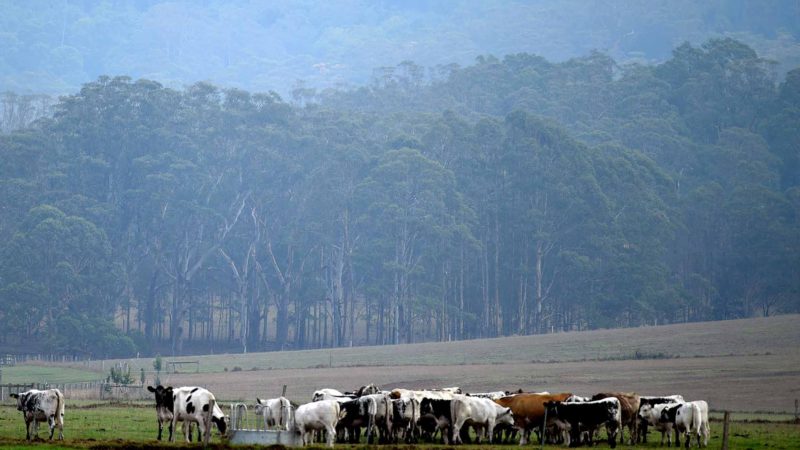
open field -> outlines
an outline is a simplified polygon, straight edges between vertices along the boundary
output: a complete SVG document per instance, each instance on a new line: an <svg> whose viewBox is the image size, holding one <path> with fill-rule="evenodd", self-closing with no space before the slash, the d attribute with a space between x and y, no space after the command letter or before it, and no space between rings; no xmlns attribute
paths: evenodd
<svg viewBox="0 0 800 450"><path fill-rule="evenodd" d="M734 410L731 434L731 448L800 448L800 425L793 423L794 402L800 395L800 315L759 319L614 330L456 342L237 355L212 355L177 359L201 361L200 374L162 374L162 382L173 385L201 385L210 388L224 404L242 399L251 405L256 396L277 396L287 384L287 396L299 404L309 401L313 390L323 387L353 389L370 381L385 387L437 387L457 385L469 391L512 389L570 391L584 395L607 390L633 390L643 394L681 393L689 399L705 398L718 420L722 410ZM147 401L133 404L68 400L65 432L68 446L107 448L152 448L156 431L155 413ZM16 377L58 375L96 379L113 361L58 367L56 372L41 372L53 367L16 367L15 381L30 382ZM0 406L0 447L24 447L24 423L9 401ZM720 448L722 425L713 421L711 448ZM127 360L136 374L139 367L152 368L152 359ZM446 448L426 445L418 448Z"/></svg>
<svg viewBox="0 0 800 450"><path fill-rule="evenodd" d="M220 355L180 358L200 361L200 374L162 374L162 383L174 385L202 385L213 391L220 399L253 401L256 396L276 396L286 384L287 396L299 403L307 401L314 390L323 387L350 389L372 382L384 387L436 387L457 385L469 391L509 389L569 391L585 395L606 390L631 390L644 394L680 393L689 398L701 398L708 401L712 409L751 412L788 413L794 411L794 400L800 396L800 315L788 315L767 318L556 334L455 342L284 352ZM138 367L152 368L152 359L128 360L136 374ZM108 362L74 366L83 370L97 370Z"/></svg>
<svg viewBox="0 0 800 450"><path fill-rule="evenodd" d="M800 342L800 315L783 315L774 317L621 329L600 330L462 341L428 343L260 353L207 355L198 357L175 358L186 360L200 360L200 372L218 372L238 366L244 369L301 369L327 367L351 367L374 366L491 364L617 360L634 359L638 353L641 358L686 358L735 355L744 356L769 354L778 355L797 355ZM127 360L135 368L141 367L152 371L152 358ZM101 362L90 362L76 367L92 370L100 370Z"/></svg>
<svg viewBox="0 0 800 450"><path fill-rule="evenodd" d="M143 404L102 404L87 402L76 402L77 404L68 403L65 424L65 439L63 446L88 448L145 448L157 443L154 438L157 432L154 408ZM744 422L731 422L731 448L776 449L793 449L800 447L800 425L781 422L750 423ZM24 439L25 429L21 414L9 405L2 405L0 409L0 448L28 448ZM709 448L720 448L722 424L718 422L711 422L712 433ZM443 449L452 447L433 445L401 446L405 449ZM36 443L34 447L51 449L60 448L62 444L52 445ZM649 447L658 447L657 442L659 437L651 432ZM464 446L465 450L490 449L493 446ZM40 436L47 438L46 427L40 427ZM371 447L374 448L390 448L395 450L401 447L393 446ZM343 446L337 445L337 448L359 448L359 446ZM493 447L518 448L515 445ZM540 448L537 444L527 448ZM171 444L182 448L186 445ZM219 437L215 436L214 441L219 442ZM618 448L632 448L627 445ZM545 448L563 448L549 446Z"/></svg>

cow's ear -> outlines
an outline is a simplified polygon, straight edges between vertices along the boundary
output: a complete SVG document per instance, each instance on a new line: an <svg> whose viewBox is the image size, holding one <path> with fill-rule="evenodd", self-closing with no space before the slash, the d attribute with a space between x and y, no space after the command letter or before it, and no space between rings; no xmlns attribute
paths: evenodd
<svg viewBox="0 0 800 450"><path fill-rule="evenodd" d="M171 386L169 386L164 389L167 391L173 391L173 387Z"/></svg>
<svg viewBox="0 0 800 450"><path fill-rule="evenodd" d="M148 385L147 390L151 392L155 392L156 390L153 386L149 386Z"/></svg>
<svg viewBox="0 0 800 450"><path fill-rule="evenodd" d="M13 393L9 395L11 396L9 397L15 398L19 398L19 394Z"/></svg>

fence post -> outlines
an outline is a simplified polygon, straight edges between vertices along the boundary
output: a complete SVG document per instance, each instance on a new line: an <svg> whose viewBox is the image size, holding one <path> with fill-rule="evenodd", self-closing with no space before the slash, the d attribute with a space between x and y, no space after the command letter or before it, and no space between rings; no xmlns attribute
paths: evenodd
<svg viewBox="0 0 800 450"><path fill-rule="evenodd" d="M723 425L722 448L722 450L729 450L729 426L730 414L729 410L724 412Z"/></svg>

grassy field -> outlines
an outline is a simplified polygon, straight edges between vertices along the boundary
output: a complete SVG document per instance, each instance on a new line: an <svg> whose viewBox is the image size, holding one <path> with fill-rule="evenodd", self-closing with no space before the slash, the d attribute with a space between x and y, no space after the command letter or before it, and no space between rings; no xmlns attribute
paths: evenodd
<svg viewBox="0 0 800 450"><path fill-rule="evenodd" d="M58 448L62 446L74 447L121 448L145 447L154 445L157 432L154 409L150 406L142 403L130 404L102 404L94 402L69 402L65 415L65 440L63 444L51 445L38 442L34 445L39 448ZM731 448L774 449L796 449L800 444L800 425L781 422L750 423L733 421L731 425ZM2 405L0 409L0 447L7 448L15 447L24 448L28 445L24 440L25 430L21 414L9 405ZM721 444L722 423L711 422L712 433L709 448L719 448ZM659 436L651 433L649 447L658 447ZM489 449L491 446L465 446L465 449ZM40 427L40 437L47 438L46 427ZM443 446L421 445L416 448L448 448ZM336 446L356 449L360 446ZM221 442L220 437L214 436L214 442ZM509 445L495 447L517 448ZM528 448L540 448L537 444ZM416 447L402 446L404 448L411 449ZM619 448L631 448L626 445ZM184 446L176 444L172 446Z"/></svg>
<svg viewBox="0 0 800 450"><path fill-rule="evenodd" d="M4 367L2 374L2 383L8 384L27 383L70 383L75 382L94 381L105 377L104 373L81 368L64 367L58 366L57 367L40 365L22 365L20 366Z"/></svg>

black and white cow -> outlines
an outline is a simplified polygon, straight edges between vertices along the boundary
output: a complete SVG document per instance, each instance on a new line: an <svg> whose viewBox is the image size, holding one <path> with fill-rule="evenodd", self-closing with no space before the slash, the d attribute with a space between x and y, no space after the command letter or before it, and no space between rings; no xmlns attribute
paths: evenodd
<svg viewBox="0 0 800 450"><path fill-rule="evenodd" d="M452 420L451 403L452 400L448 400L427 398L423 398L420 404L420 413L421 415L419 423L423 431L429 434L433 438L436 432L440 430L443 443L449 445L451 441Z"/></svg>
<svg viewBox="0 0 800 450"><path fill-rule="evenodd" d="M680 395L671 395L667 396L640 396L640 402L638 415L639 419L639 430L637 434L639 441L643 443L647 442L648 427L651 423L647 420L643 419L643 415L641 413L642 409L646 406L652 407L657 405L670 403L683 402L684 398ZM662 435L662 442L663 440L663 433Z"/></svg>
<svg viewBox="0 0 800 450"><path fill-rule="evenodd" d="M64 412L65 406L64 397L60 390L56 389L39 390L34 389L17 394L11 394L11 397L17 399L17 409L22 412L26 425L26 437L29 442L33 436L38 435L38 422L43 421L47 421L50 429L50 435L49 439L52 440L55 428L59 427L59 434L58 439L63 441L63 432ZM33 423L33 430L31 430L31 423Z"/></svg>
<svg viewBox="0 0 800 450"><path fill-rule="evenodd" d="M673 424L667 421L661 422L662 411L667 408L673 405L673 403L663 403L654 405L646 404L641 407L639 411L639 417L640 421L644 422L653 427L658 431L661 432L661 444L663 447L665 436L670 447L672 444L672 436Z"/></svg>
<svg viewBox="0 0 800 450"><path fill-rule="evenodd" d="M200 387L182 387L173 390L173 415L171 427L174 431L177 421L183 421L189 424L196 423L199 429L199 433L203 436L203 441L206 445L211 441L212 425L216 425L221 434L225 435L227 426L224 415L213 394L209 391ZM190 442L191 426L185 426L184 431L186 442ZM174 434L170 437L170 442L174 442Z"/></svg>
<svg viewBox="0 0 800 450"><path fill-rule="evenodd" d="M545 407L548 418L565 423L565 429L569 431L565 444L574 446L580 443L582 431L588 430L590 442L587 443L592 445L594 430L605 424L608 436L608 442L611 448L616 448L616 436L621 427L621 408L619 400L613 396L604 399L595 401L574 403L556 402L546 402Z"/></svg>
<svg viewBox="0 0 800 450"><path fill-rule="evenodd" d="M708 404L704 401L700 400L696 401L679 403L665 407L661 413L661 422L672 422L676 436L676 446L680 446L679 433L685 433L685 443L686 449L690 447L691 436L696 435L698 446L707 446L710 433L708 418Z"/></svg>
<svg viewBox="0 0 800 450"><path fill-rule="evenodd" d="M419 436L417 423L420 417L420 405L418 399L412 397L408 397L391 400L393 413L392 426L392 437L395 444L402 438L407 444L416 443Z"/></svg>

